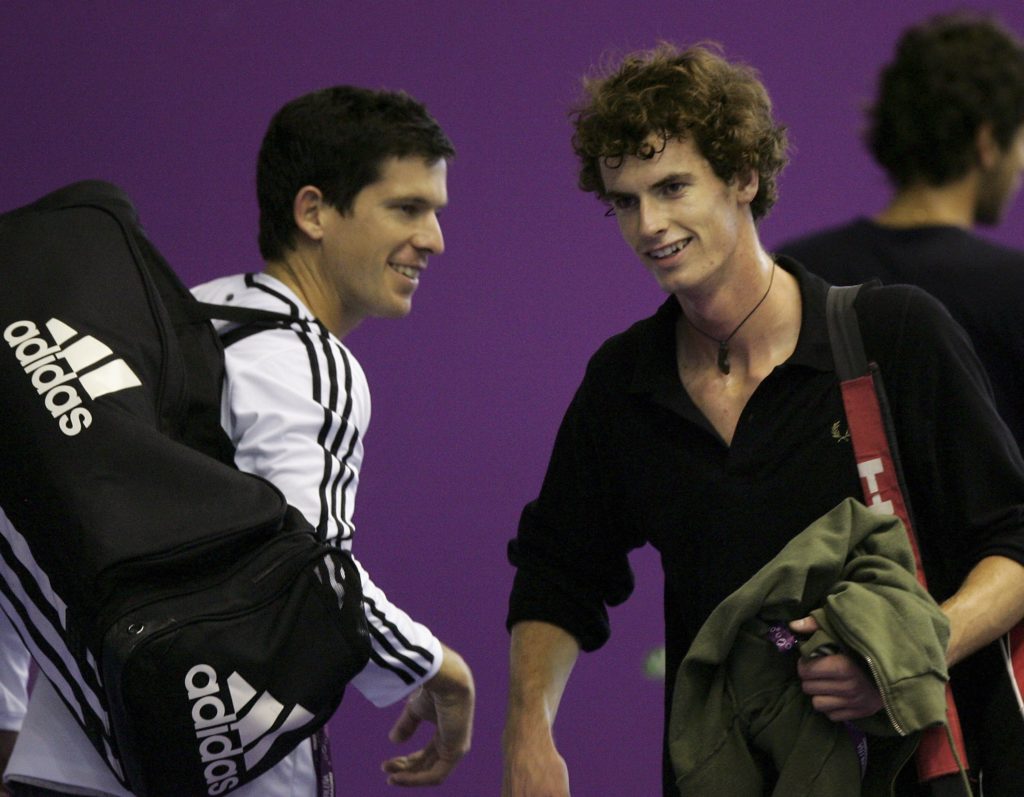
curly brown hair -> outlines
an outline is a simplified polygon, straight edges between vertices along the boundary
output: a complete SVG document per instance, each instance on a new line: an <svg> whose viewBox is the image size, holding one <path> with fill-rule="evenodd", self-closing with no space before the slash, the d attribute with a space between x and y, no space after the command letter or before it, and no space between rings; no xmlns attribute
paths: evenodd
<svg viewBox="0 0 1024 797"><path fill-rule="evenodd" d="M579 188L603 197L605 189L600 172L601 164L614 167L627 155L650 159L672 139L691 139L719 178L727 183L754 170L759 175L759 189L750 207L755 220L765 216L777 199L777 177L786 163L787 137L784 127L775 123L770 99L755 70L745 65L729 62L711 50L719 46L708 42L682 50L664 42L652 50L629 54L610 72L584 78L584 99L571 113L575 131L571 142L580 161ZM661 139L661 147L650 143L651 136Z"/></svg>
<svg viewBox="0 0 1024 797"><path fill-rule="evenodd" d="M991 123L996 141L1005 150L1024 121L1024 45L1008 30L992 18L964 13L937 16L907 30L899 41L894 60L881 72L877 100L869 112L870 125L866 138L872 152L897 189L919 182L942 186L963 176L976 162L975 140L981 124Z"/></svg>

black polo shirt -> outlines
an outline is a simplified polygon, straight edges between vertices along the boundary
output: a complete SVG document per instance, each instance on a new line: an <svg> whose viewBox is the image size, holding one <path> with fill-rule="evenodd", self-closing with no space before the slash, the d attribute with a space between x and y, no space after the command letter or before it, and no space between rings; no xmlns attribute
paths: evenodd
<svg viewBox="0 0 1024 797"><path fill-rule="evenodd" d="M649 542L660 552L665 574L666 692L670 694L676 670L694 635L713 608L763 566L796 534L847 496L862 497L831 355L824 313L827 284L789 259L778 261L799 280L802 302L801 330L794 354L760 383L741 414L731 445L727 446L685 392L677 374L674 328L681 309L672 296L653 315L606 342L594 356L562 422L539 498L526 506L508 555L517 569L507 624L530 619L551 622L574 634L585 651L600 647L610 634L606 607L626 600L634 581L627 556L632 549ZM989 386L967 339L942 306L923 291L906 285L863 289L856 304L868 357L879 363L888 393L931 592L941 601L953 592L971 567L982 557L998 553L1024 563L1024 461L993 406Z"/></svg>

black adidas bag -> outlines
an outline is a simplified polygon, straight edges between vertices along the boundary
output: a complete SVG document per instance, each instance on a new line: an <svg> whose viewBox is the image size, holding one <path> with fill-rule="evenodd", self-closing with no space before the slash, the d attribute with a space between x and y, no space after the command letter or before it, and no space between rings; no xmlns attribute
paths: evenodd
<svg viewBox="0 0 1024 797"><path fill-rule="evenodd" d="M263 773L327 721L340 703L345 685L366 663L369 650L357 571L347 553L316 539L312 529L271 484L234 468L232 446L218 424L223 358L219 341L203 311L142 233L129 200L112 184L84 181L0 217L0 529L0 602L38 663L120 781L139 795L221 795Z"/></svg>

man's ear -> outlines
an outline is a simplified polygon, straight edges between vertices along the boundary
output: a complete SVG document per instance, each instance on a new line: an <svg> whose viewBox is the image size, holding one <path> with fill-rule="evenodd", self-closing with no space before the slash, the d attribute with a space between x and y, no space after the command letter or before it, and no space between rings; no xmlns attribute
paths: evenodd
<svg viewBox="0 0 1024 797"><path fill-rule="evenodd" d="M975 138L975 148L978 164L983 171L990 170L994 168L1005 153L1002 147L1000 147L996 139L992 122L983 122L978 128Z"/></svg>
<svg viewBox="0 0 1024 797"><path fill-rule="evenodd" d="M299 189L293 201L293 219L298 230L308 238L314 241L322 240L324 233L322 215L326 206L321 189L311 185L306 185Z"/></svg>
<svg viewBox="0 0 1024 797"><path fill-rule="evenodd" d="M742 202L749 205L755 198L759 189L759 175L756 170L752 169L745 174L741 173L734 178L734 182L737 190L738 199Z"/></svg>

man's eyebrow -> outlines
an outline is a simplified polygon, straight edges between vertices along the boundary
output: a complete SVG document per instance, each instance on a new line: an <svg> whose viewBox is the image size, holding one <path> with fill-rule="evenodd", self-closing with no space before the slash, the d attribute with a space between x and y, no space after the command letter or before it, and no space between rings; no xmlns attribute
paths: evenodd
<svg viewBox="0 0 1024 797"><path fill-rule="evenodd" d="M437 203L430 199L421 195L415 194L399 195L390 197L385 201L391 205L400 205L411 204L423 207L442 208L447 207L447 202L441 203Z"/></svg>
<svg viewBox="0 0 1024 797"><path fill-rule="evenodd" d="M673 173L662 178L651 186L652 189L659 189L675 183L690 183L693 179L693 175L689 173Z"/></svg>
<svg viewBox="0 0 1024 797"><path fill-rule="evenodd" d="M658 190L672 184L679 183L691 183L694 178L692 174L687 172L671 173L663 177L650 186L648 190ZM601 199L607 201L618 199L625 199L634 198L638 195L632 192L614 191L606 191L601 194Z"/></svg>

